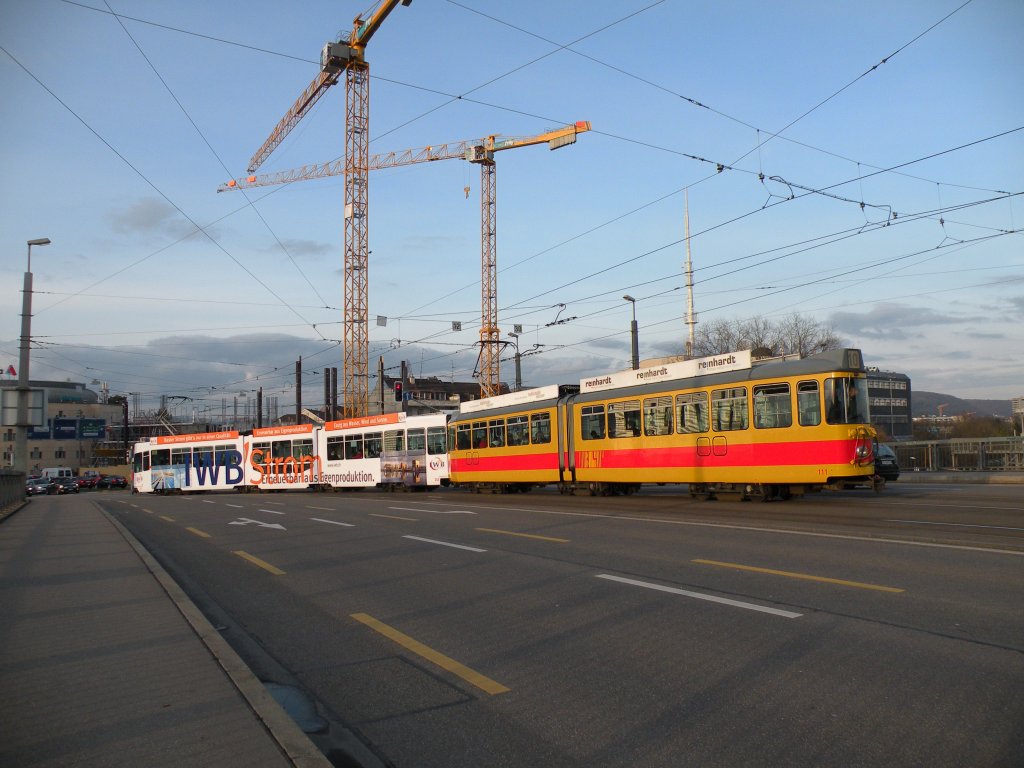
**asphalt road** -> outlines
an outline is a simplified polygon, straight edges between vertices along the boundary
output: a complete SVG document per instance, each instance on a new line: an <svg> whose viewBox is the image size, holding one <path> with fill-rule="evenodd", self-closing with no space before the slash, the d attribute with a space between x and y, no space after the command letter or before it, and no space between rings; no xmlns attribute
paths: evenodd
<svg viewBox="0 0 1024 768"><path fill-rule="evenodd" d="M372 746L382 765L451 768L550 766L1024 766L1024 495L1019 487L896 485L879 495L860 489L776 503L703 502L662 489L624 498L563 497L555 493L480 496L459 492L155 496L104 495L100 500L159 558L263 679L298 685L312 695L336 734L346 728Z"/></svg>

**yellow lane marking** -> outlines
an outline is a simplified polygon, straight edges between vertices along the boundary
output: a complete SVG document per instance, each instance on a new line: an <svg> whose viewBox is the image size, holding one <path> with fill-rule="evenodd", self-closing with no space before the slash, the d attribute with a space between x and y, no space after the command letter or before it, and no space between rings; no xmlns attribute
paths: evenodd
<svg viewBox="0 0 1024 768"><path fill-rule="evenodd" d="M168 522L176 522L174 518L164 515L159 515L160 518Z"/></svg>
<svg viewBox="0 0 1024 768"><path fill-rule="evenodd" d="M540 535L521 533L497 529L483 528L476 528L477 531L514 536L560 543L570 543L569 539L551 537Z"/></svg>
<svg viewBox="0 0 1024 768"><path fill-rule="evenodd" d="M391 519L407 521L418 521L418 519L414 518L396 516L383 514L369 513L369 516Z"/></svg>
<svg viewBox="0 0 1024 768"><path fill-rule="evenodd" d="M203 531L193 527L187 527L186 530L194 534L204 538L210 538L211 535Z"/></svg>
<svg viewBox="0 0 1024 768"><path fill-rule="evenodd" d="M367 626L421 657L454 674L485 692L493 695L508 692L509 688L436 651L392 627L364 613L351 614L352 618Z"/></svg>
<svg viewBox="0 0 1024 768"><path fill-rule="evenodd" d="M710 565L740 570L812 581L828 583L858 588L894 593L903 593L905 589L863 583L858 582L784 571L702 559L695 559L691 562L701 564Z"/></svg>
<svg viewBox="0 0 1024 768"><path fill-rule="evenodd" d="M233 551L234 554L266 570L275 575L285 575L285 571L281 570L270 564L244 551L239 550L237 551Z"/></svg>

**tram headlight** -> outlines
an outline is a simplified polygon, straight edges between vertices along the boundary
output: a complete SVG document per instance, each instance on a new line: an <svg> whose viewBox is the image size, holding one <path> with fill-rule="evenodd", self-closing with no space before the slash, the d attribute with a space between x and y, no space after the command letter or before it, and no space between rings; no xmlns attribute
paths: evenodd
<svg viewBox="0 0 1024 768"><path fill-rule="evenodd" d="M872 457L870 448L868 444L861 442L856 446L855 453L855 462L859 465L866 465L872 461Z"/></svg>

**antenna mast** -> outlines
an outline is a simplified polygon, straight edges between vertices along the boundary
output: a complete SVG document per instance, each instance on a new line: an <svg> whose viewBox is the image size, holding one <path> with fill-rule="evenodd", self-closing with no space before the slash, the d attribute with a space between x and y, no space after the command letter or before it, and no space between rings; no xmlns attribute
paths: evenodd
<svg viewBox="0 0 1024 768"><path fill-rule="evenodd" d="M686 323L690 329L686 346L686 358L692 358L695 344L695 326L693 290L693 274L690 247L690 238L688 208L688 191L684 191L684 235L686 246L686 259L685 264L687 295L688 302Z"/></svg>

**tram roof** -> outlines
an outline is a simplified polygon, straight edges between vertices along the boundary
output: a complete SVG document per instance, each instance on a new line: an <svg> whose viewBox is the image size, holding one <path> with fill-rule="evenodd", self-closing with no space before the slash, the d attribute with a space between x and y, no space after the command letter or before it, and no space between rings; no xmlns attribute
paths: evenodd
<svg viewBox="0 0 1024 768"><path fill-rule="evenodd" d="M825 351L801 358L783 357L753 361L744 367L741 357L731 366L725 365L726 370L687 376L664 375L644 377L645 370L623 372L634 376L623 380L649 382L592 389L588 392L582 392L574 400L578 402L591 401L634 394L642 395L658 393L670 389L692 388L744 383L751 381L827 373L863 373L865 369L860 349L844 348ZM737 356L743 354L749 356L749 352L731 354ZM616 374L612 374L609 378L615 379ZM728 356L715 356L721 359ZM698 361L683 361L690 363Z"/></svg>

